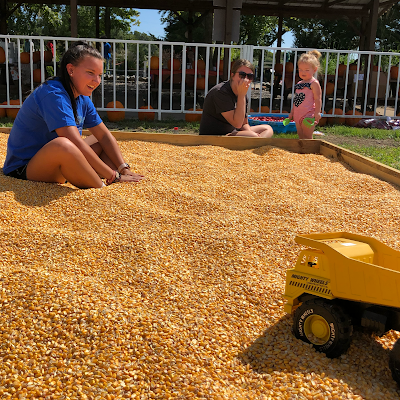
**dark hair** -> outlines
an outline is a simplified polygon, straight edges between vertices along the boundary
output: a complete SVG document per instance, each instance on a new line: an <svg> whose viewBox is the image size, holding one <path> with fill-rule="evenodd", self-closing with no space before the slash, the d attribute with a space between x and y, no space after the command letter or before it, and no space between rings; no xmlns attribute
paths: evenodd
<svg viewBox="0 0 400 400"><path fill-rule="evenodd" d="M255 69L254 65L248 60L246 59L237 59L232 65L231 70L231 74L233 74L234 75L240 67L244 66L252 70L252 71L254 75Z"/></svg>
<svg viewBox="0 0 400 400"><path fill-rule="evenodd" d="M68 94L70 98L73 110L75 120L77 120L77 108L73 90L73 83L69 74L67 70L67 65L71 63L72 65L77 66L81 62L83 58L89 56L97 58L103 60L103 58L98 50L92 47L88 42L82 40L73 43L69 49L65 52L61 60L59 68L57 72L57 76L60 80Z"/></svg>

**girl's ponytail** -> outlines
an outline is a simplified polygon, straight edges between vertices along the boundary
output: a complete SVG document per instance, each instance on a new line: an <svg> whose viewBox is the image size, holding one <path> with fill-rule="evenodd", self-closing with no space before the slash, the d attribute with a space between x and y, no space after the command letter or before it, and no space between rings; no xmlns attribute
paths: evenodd
<svg viewBox="0 0 400 400"><path fill-rule="evenodd" d="M76 101L73 90L74 86L70 76L67 70L67 65L71 63L72 65L77 66L81 61L84 57L89 56L97 58L103 60L103 58L97 49L93 48L88 42L82 40L74 43L72 45L64 54L61 60L57 75L64 87L68 94L70 98L75 120L77 122L77 108Z"/></svg>

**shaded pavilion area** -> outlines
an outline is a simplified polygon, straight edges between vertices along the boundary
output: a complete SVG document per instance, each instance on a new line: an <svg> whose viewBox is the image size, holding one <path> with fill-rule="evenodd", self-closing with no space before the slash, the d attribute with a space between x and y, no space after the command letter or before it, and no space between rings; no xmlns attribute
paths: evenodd
<svg viewBox="0 0 400 400"><path fill-rule="evenodd" d="M188 30L188 42L190 42L190 31L195 21L193 16L195 12L210 13L214 15L213 40L222 43L229 44L233 41L237 41L241 14L248 15L262 15L279 17L278 39L277 47L281 47L283 31L282 24L284 17L294 17L314 19L345 19L360 37L359 50L374 50L378 18L396 4L397 0L154 0L150 2L143 0L116 0L112 7L174 11L188 11L189 17L187 22ZM77 6L91 6L96 7L98 16L100 7L109 7L110 3L106 0L43 0L41 4L62 4L71 6L71 37L77 37ZM18 8L22 4L6 0L0 0L0 34L7 34L7 20ZM36 4L38 0L27 0L23 3ZM99 18L96 20L96 32L99 32ZM108 27L106 22L106 33ZM354 23L358 20L359 24Z"/></svg>

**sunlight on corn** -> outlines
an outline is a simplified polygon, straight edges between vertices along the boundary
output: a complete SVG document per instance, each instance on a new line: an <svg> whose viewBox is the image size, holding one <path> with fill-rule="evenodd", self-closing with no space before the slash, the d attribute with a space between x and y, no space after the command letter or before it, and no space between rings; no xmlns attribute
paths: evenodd
<svg viewBox="0 0 400 400"><path fill-rule="evenodd" d="M138 184L115 184L102 189L79 190L71 186L22 181L0 175L0 399L271 399L398 399L400 392L391 377L388 365L388 352L400 334L392 331L380 338L356 330L350 350L338 359L330 360L291 334L291 318L283 310L285 271L294 264L300 249L294 242L294 234L342 230L376 237L395 249L400 249L400 196L398 188L369 176L355 173L344 165L319 155L301 155L270 147L239 152L211 146L186 147L135 141L119 141L125 160L148 179ZM0 165L4 163L7 135L0 133Z"/></svg>

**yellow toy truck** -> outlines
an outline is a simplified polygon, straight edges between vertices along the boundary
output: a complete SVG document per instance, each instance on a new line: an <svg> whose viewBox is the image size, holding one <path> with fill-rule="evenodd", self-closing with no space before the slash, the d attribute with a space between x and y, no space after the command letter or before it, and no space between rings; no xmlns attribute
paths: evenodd
<svg viewBox="0 0 400 400"><path fill-rule="evenodd" d="M393 249L373 238L345 232L333 232L302 235L296 236L295 242L309 247L300 252L295 267L287 271L286 284L284 296L287 301L284 306L287 313L293 314L293 332L296 337L313 345L315 349L324 353L331 358L338 357L347 350L350 344L354 325L370 328L380 336L392 329L400 331L400 252ZM400 386L400 338L391 351L389 365L394 379Z"/></svg>

